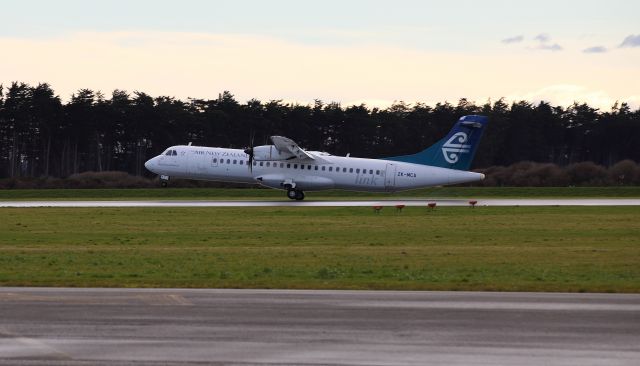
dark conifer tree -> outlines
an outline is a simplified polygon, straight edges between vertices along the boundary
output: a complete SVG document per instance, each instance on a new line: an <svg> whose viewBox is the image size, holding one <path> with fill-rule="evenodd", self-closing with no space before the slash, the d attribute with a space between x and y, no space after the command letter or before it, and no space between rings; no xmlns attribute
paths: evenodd
<svg viewBox="0 0 640 366"><path fill-rule="evenodd" d="M198 145L240 148L248 146L252 135L256 145L267 144L269 135L282 135L290 137L308 149L372 158L415 153L432 144L445 135L460 115L481 113L487 115L490 121L475 161L475 167L506 166L521 161L557 164L563 166L588 161L610 167L626 159L640 161L640 150L636 147L640 138L640 109L634 111L626 104L615 104L610 112L603 112L586 104L574 104L566 109L544 102L533 104L521 100L510 105L502 99L480 105L463 98L456 104L438 103L434 106L397 102L385 109L370 108L365 105L343 107L338 103L325 103L317 99L313 105L284 104L280 99L264 102L254 99L241 103L227 90L214 99L190 99L184 102L168 96L152 97L143 92L113 91L109 99L94 90L80 89L64 104L47 83L40 83L36 87L14 81L9 87L0 87L0 178L53 176L65 177L78 172L119 170L138 175L150 175L143 167L144 161L172 145L192 143Z"/></svg>

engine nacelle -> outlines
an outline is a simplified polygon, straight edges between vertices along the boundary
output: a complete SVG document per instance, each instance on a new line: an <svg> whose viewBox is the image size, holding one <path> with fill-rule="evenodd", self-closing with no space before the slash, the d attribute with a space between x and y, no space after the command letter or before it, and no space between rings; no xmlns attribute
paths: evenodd
<svg viewBox="0 0 640 366"><path fill-rule="evenodd" d="M282 152L278 151L274 145L263 145L261 146L257 146L253 148L254 158L255 161L271 161L286 160L296 156L288 152Z"/></svg>
<svg viewBox="0 0 640 366"><path fill-rule="evenodd" d="M281 174L268 174L256 177L257 183L267 187L279 189L286 189L285 184L289 182L293 183L295 188L301 190L308 191L330 189L334 188L335 184L330 178L317 176L302 176L292 180L287 178Z"/></svg>

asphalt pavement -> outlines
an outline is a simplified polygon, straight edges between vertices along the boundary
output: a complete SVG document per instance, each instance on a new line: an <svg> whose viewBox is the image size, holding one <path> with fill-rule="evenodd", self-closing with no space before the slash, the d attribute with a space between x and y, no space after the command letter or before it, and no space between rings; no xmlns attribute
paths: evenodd
<svg viewBox="0 0 640 366"><path fill-rule="evenodd" d="M181 364L290 365L638 365L640 358L640 294L575 294L541 293L347 291L298 291L274 290L22 288L0 288L0 365L133 365Z"/></svg>
<svg viewBox="0 0 640 366"><path fill-rule="evenodd" d="M430 203L434 203L438 206L469 206L471 201L475 201L475 206L640 206L640 199L531 199L415 199L383 200L318 200L292 201L284 198L280 200L106 200L78 201L74 200L46 201L0 201L0 207L360 207L404 205L409 206L426 206Z"/></svg>

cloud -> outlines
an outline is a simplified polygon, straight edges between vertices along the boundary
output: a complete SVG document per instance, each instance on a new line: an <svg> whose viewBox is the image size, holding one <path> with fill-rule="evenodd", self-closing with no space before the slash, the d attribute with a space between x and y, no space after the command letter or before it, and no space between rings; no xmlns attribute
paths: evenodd
<svg viewBox="0 0 640 366"><path fill-rule="evenodd" d="M553 44L545 44L539 45L539 46L535 48L541 50L546 50L550 51L555 52L563 50L563 47L556 43Z"/></svg>
<svg viewBox="0 0 640 366"><path fill-rule="evenodd" d="M153 95L166 95L184 99L188 97L205 98L216 97L221 90L231 90L239 100L254 98L264 100L277 99L311 101L317 98L327 101L369 100L372 105L381 104L380 100L457 100L462 94L473 95L486 91L486 87L500 69L493 54L469 54L464 59L457 53L427 51L392 45L359 44L342 46L293 42L274 37L246 35L140 31L123 32L83 32L42 39L0 37L0 48L17 56L0 58L0 84L16 80L36 84L41 81L49 82L64 99L80 88L100 89L107 95L114 89L141 90ZM468 85L469 75L477 78L474 83ZM432 91L425 93L425 86Z"/></svg>
<svg viewBox="0 0 640 366"><path fill-rule="evenodd" d="M535 38L534 36L534 40L538 41L542 43L546 43L547 42L551 39L549 35L545 33L540 33L542 34L538 34Z"/></svg>
<svg viewBox="0 0 640 366"><path fill-rule="evenodd" d="M541 50L543 50L555 52L563 50L563 47L556 43L552 44L547 43L552 39L549 35L545 33L541 33L534 37L534 40L539 42L539 45L535 46L534 49Z"/></svg>
<svg viewBox="0 0 640 366"><path fill-rule="evenodd" d="M524 36L523 35L519 35L517 36L511 37L501 40L502 43L506 44L519 43L523 41L524 40Z"/></svg>
<svg viewBox="0 0 640 366"><path fill-rule="evenodd" d="M593 46L595 47L590 47L583 50L582 52L585 53L605 53L608 51L606 47L600 46Z"/></svg>
<svg viewBox="0 0 640 366"><path fill-rule="evenodd" d="M619 47L640 47L640 34L638 35L630 35L626 37L620 45Z"/></svg>
<svg viewBox="0 0 640 366"><path fill-rule="evenodd" d="M576 63L570 52L558 52L551 57L543 51L533 52L451 52L416 49L395 45L360 44L348 45L306 44L278 38L252 35L132 31L128 32L83 32L38 39L32 38L0 37L0 49L13 57L0 57L0 82L6 85L15 80L29 83L48 82L64 100L81 88L100 90L108 96L113 89L140 90L155 96L166 95L181 98L216 98L221 90L230 90L240 102L254 97L264 101L279 99L313 103L316 98L327 101L383 106L402 99L408 103L455 101L463 97L483 103L488 98L496 99L519 90L527 92L558 83L582 85L587 74L589 82L607 95L605 106L609 108L617 100L624 101L623 96L638 94L637 86L627 81L640 79L640 53L613 52L599 63L591 62ZM565 100L581 99L584 91L572 96L569 89Z"/></svg>

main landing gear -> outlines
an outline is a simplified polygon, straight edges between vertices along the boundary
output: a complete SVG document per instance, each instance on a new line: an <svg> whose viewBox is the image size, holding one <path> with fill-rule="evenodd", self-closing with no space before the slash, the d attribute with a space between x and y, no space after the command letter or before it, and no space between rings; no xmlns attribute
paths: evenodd
<svg viewBox="0 0 640 366"><path fill-rule="evenodd" d="M304 199L305 196L303 191L294 189L288 189L287 192L287 196L289 199L296 200L300 201Z"/></svg>
<svg viewBox="0 0 640 366"><path fill-rule="evenodd" d="M301 190L295 189L295 183L290 180L288 180L280 184L284 187L283 188L287 190L287 197L290 199L299 201L303 200L305 196L303 191Z"/></svg>

